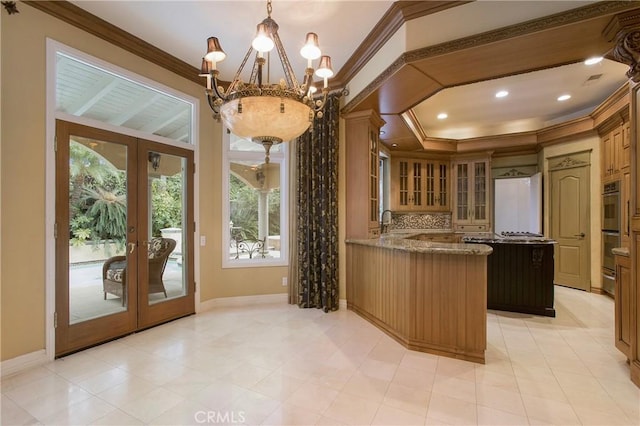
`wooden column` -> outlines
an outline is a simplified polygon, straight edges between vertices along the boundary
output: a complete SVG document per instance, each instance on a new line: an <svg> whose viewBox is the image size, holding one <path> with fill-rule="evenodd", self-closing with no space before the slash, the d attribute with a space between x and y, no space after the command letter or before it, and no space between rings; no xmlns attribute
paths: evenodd
<svg viewBox="0 0 640 426"><path fill-rule="evenodd" d="M629 65L629 69L626 74L630 80L631 100L630 122L631 126L631 159L630 163L631 177L630 199L631 205L631 242L630 246L631 274L630 302L629 307L631 317L630 356L629 360L631 380L640 388L640 278L638 272L640 265L640 183L638 179L638 166L640 162L640 155L637 148L640 130L640 13L636 10L614 16L603 32L603 36L615 44L609 56L615 60ZM616 299L623 296L620 294L616 294Z"/></svg>

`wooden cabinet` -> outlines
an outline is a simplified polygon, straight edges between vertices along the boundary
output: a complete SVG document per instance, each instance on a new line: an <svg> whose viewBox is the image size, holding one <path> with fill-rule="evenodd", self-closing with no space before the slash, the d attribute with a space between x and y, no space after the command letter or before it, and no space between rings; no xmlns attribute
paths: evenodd
<svg viewBox="0 0 640 426"><path fill-rule="evenodd" d="M447 211L449 207L449 162L442 160L412 159L405 158L391 158L391 173L392 177L391 188L391 209L395 211Z"/></svg>
<svg viewBox="0 0 640 426"><path fill-rule="evenodd" d="M630 260L628 256L616 255L615 304L615 345L627 358L631 358L631 334L632 330L631 299L631 279Z"/></svg>
<svg viewBox="0 0 640 426"><path fill-rule="evenodd" d="M631 244L631 237L630 233L631 229L630 223L631 219L631 202L630 198L631 192L631 176L630 169L626 167L623 171L621 183L621 206L620 222L621 246L623 247L630 248Z"/></svg>
<svg viewBox="0 0 640 426"><path fill-rule="evenodd" d="M345 116L346 144L346 215L346 238L378 238L380 230L379 209L379 131L384 122L376 112L372 110L353 112Z"/></svg>
<svg viewBox="0 0 640 426"><path fill-rule="evenodd" d="M630 123L626 122L623 127L622 147L621 162L621 167L620 165L621 170L627 169L630 167L631 149L631 142Z"/></svg>
<svg viewBox="0 0 640 426"><path fill-rule="evenodd" d="M453 181L453 225L455 230L471 232L490 231L490 202L491 198L490 175L490 161L488 157L468 160L457 160L452 163Z"/></svg>
<svg viewBox="0 0 640 426"><path fill-rule="evenodd" d="M628 121L616 127L602 136L601 143L601 157L602 177L603 181L609 181L621 179L621 173L630 166L630 154L631 150L630 145L630 126Z"/></svg>

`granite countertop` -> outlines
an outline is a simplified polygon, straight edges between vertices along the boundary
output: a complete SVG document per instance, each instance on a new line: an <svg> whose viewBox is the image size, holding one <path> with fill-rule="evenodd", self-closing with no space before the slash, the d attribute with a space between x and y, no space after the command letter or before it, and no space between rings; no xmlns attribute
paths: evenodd
<svg viewBox="0 0 640 426"><path fill-rule="evenodd" d="M629 249L625 247L615 247L617 248L612 248L611 251L614 255L629 257L630 255Z"/></svg>
<svg viewBox="0 0 640 426"><path fill-rule="evenodd" d="M402 234L385 234L377 239L347 239L346 243L393 249L411 252L437 254L476 255L482 255L486 256L492 253L493 249L489 246L482 244L475 244L453 243L432 242L409 239L407 237L421 234L425 232L414 232Z"/></svg>

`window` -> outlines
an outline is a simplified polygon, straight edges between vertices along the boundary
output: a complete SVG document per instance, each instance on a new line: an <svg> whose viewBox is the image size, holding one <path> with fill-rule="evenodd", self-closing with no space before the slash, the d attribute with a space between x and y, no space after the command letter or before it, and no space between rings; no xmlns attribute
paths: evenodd
<svg viewBox="0 0 640 426"><path fill-rule="evenodd" d="M287 144L274 145L270 151L270 162L265 164L265 152L262 145L238 137L225 131L223 144L223 267L280 266L286 266L288 262L287 249L288 238L287 217Z"/></svg>
<svg viewBox="0 0 640 426"><path fill-rule="evenodd" d="M56 109L59 118L75 122L73 116L112 126L123 127L141 133L144 137L155 136L162 138L161 142L173 141L190 145L195 144L194 129L194 101L167 88L92 57L76 52L69 48L60 46L55 53L56 73L55 79Z"/></svg>

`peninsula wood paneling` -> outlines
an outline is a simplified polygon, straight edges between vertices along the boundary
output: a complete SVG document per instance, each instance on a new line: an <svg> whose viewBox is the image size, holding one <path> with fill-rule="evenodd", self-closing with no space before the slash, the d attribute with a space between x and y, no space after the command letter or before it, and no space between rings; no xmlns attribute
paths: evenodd
<svg viewBox="0 0 640 426"><path fill-rule="evenodd" d="M347 307L353 310L393 337L407 348L471 361L483 363L486 344L486 256L420 253L347 243Z"/></svg>

